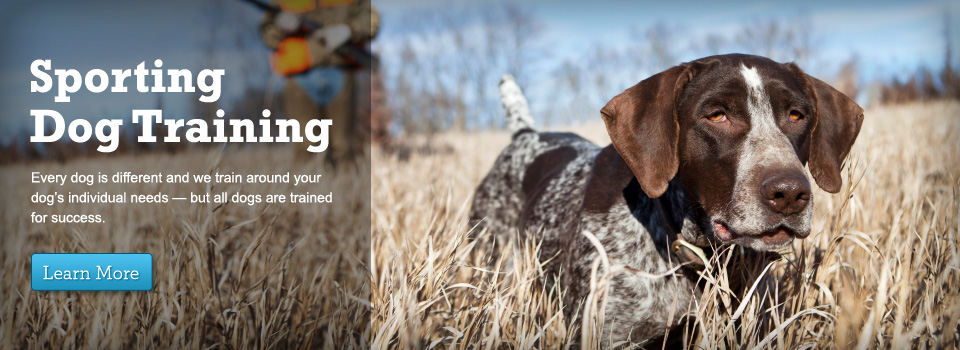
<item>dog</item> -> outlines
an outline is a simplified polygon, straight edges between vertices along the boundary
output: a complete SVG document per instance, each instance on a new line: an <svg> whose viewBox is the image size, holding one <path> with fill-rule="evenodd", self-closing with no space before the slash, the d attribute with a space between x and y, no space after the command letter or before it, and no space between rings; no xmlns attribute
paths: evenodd
<svg viewBox="0 0 960 350"><path fill-rule="evenodd" d="M822 190L836 194L841 188L841 167L863 123L863 109L849 97L801 70L795 63L779 63L763 57L739 54L707 57L678 65L644 80L614 97L600 111L612 144L603 148L574 134L535 131L527 103L516 83L507 75L499 86L512 139L476 190L469 219L475 231L494 242L505 242L510 235L531 235L542 244L540 255L547 276L557 276L564 291L564 312L570 315L590 292L590 272L599 252L584 232L589 232L602 246L609 260L649 274L667 274L662 278L624 274L610 280L602 335L616 341L640 342L661 336L685 315L695 311L695 301L702 292L688 266L705 263L702 251L733 244L759 252L781 248L810 235L814 199L804 165Z"/></svg>

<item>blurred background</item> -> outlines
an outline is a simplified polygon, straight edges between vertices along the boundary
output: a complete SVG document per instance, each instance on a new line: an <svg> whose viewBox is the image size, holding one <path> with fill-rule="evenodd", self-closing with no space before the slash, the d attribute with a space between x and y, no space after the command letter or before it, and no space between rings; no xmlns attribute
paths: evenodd
<svg viewBox="0 0 960 350"><path fill-rule="evenodd" d="M960 3L940 1L814 1L792 2L743 1L646 2L528 1L501 3L442 5L440 1L382 1L383 31L375 46L385 61L382 71L395 133L429 133L441 130L498 127L503 126L496 87L502 73L514 73L527 95L537 122L553 125L599 120L597 111L613 96L644 78L680 63L715 54L742 53L761 55L782 62L794 61L810 74L830 83L865 106L922 100L960 97L958 42L960 27L953 22L960 17Z"/></svg>
<svg viewBox="0 0 960 350"><path fill-rule="evenodd" d="M389 143L410 135L429 135L448 130L482 130L504 126L496 88L501 74L512 73L525 90L538 124L551 127L598 120L596 112L614 95L641 80L678 63L710 55L736 52L763 55L778 61L794 61L811 74L830 83L865 106L960 97L960 26L954 23L960 16L960 3L945 1L883 1L775 3L756 1L710 2L549 1L471 2L448 3L436 0L394 1L373 1L380 14L382 29L371 45L382 61L380 69L359 80L369 84L358 115L370 113L372 121L363 124L357 133L374 135L374 142ZM40 159L64 160L75 155L95 154L94 147L71 144L32 144L27 141L34 124L27 110L45 108L61 111L66 119L129 118L131 108L161 108L166 118L211 118L217 108L225 109L228 118L259 118L259 109L272 108L276 117L285 117L279 98L284 80L271 72L267 52L256 31L263 13L238 0L124 2L113 0L82 2L55 1L51 4L11 0L0 7L0 41L5 48L0 56L0 103L0 163ZM29 63L38 58L52 59L54 69L133 68L138 62L164 58L164 68L226 68L221 99L213 104L201 103L191 94L77 93L70 104L54 103L52 94L29 93ZM172 152L198 144L136 144L130 131L117 153L164 150Z"/></svg>
<svg viewBox="0 0 960 350"><path fill-rule="evenodd" d="M367 258L371 256L370 157L357 156L352 164L334 167L319 156L300 159L306 145L267 143L236 144L136 143L142 125L131 123L132 109L161 109L164 119L214 119L218 108L224 110L227 119L260 119L262 109L271 109L273 118L292 116L317 117L321 109L285 113L280 97L286 79L273 73L268 61L271 53L258 34L265 13L241 0L156 0L26 1L0 1L0 233L0 349L41 347L54 348L362 348L369 327L369 274ZM194 93L139 93L135 77L126 79L127 92L93 93L84 88L67 103L54 103L55 90L45 93L30 93L31 63L36 59L50 60L53 69L77 69L81 75L93 69L134 70L142 61L148 70L161 58L163 69L188 69L195 75L204 69L223 69L221 98L211 104L199 101L200 89ZM153 257L154 284L150 293L109 293L41 292L32 290L29 273L32 253L92 253L150 253ZM193 181L197 174L322 175L323 180L314 184L279 182L270 183L202 181L150 183L42 184L29 182L31 172L54 174L190 174ZM104 118L125 120L115 153L98 153L99 141L30 143L34 125L30 109L54 109L69 121L84 119L92 124ZM29 215L102 215L103 223L33 223ZM139 194L163 197L158 203L70 200L70 194L130 198ZM356 115L369 115L369 72L358 94ZM326 195L326 203L294 203L295 194ZM63 202L40 203L30 197L65 193ZM213 193L231 200L214 202L205 196ZM288 200L267 203L283 193ZM336 7L334 15L347 11Z"/></svg>

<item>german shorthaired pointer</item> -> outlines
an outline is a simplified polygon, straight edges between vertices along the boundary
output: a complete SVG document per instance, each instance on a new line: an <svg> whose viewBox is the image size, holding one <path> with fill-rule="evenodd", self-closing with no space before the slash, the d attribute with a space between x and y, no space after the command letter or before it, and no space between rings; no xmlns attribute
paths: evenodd
<svg viewBox="0 0 960 350"><path fill-rule="evenodd" d="M807 163L814 180L823 189L834 194L841 189L841 165L854 142L863 120L863 110L855 102L820 80L807 75L793 63L782 64L763 57L737 54L708 57L679 65L648 78L611 99L600 111L613 145L602 148L572 133L534 132L529 109L519 88L508 75L499 85L513 137L475 193L470 218L482 236L504 243L509 235L532 234L542 241L541 256L548 276L561 275L559 282L566 292L565 309L570 315L588 293L591 267L599 252L581 233L588 230L599 240L611 261L653 274L662 274L685 262L696 260L695 251L734 243L760 252L783 247L810 234L813 209L810 184L803 168ZM695 310L694 301L698 296L697 275L684 268L662 279L624 274L610 280L603 335L612 334L612 339L638 342L662 335L684 315ZM680 248L679 242L695 248Z"/></svg>

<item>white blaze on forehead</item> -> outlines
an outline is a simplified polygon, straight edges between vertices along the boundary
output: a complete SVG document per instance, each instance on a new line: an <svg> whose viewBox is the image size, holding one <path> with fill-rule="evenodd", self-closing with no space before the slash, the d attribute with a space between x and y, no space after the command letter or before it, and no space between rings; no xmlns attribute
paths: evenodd
<svg viewBox="0 0 960 350"><path fill-rule="evenodd" d="M750 129L744 143L741 155L741 168L753 168L774 165L788 166L796 163L797 167L802 167L794 154L792 146L777 124L769 97L765 90L762 80L756 68L741 64L741 73L748 88L747 101L747 111L749 115Z"/></svg>
<svg viewBox="0 0 960 350"><path fill-rule="evenodd" d="M750 116L752 129L762 128L764 133L770 132L767 128L772 127L776 128L771 105L767 95L764 90L761 78L758 73L755 67L749 68L741 63L741 71L748 88L748 105Z"/></svg>
<svg viewBox="0 0 960 350"><path fill-rule="evenodd" d="M758 89L762 91L762 84L761 79L756 69L757 68L749 68L742 64L741 65L741 72L748 86L751 90Z"/></svg>

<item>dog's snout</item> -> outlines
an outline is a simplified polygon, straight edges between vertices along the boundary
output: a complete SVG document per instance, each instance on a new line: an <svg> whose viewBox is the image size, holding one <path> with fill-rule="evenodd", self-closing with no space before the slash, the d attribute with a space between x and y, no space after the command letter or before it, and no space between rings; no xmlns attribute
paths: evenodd
<svg viewBox="0 0 960 350"><path fill-rule="evenodd" d="M761 193L763 201L774 211L783 215L790 215L798 213L804 210L810 201L811 191L810 184L806 177L801 172L795 171L776 171L767 175L761 183Z"/></svg>

